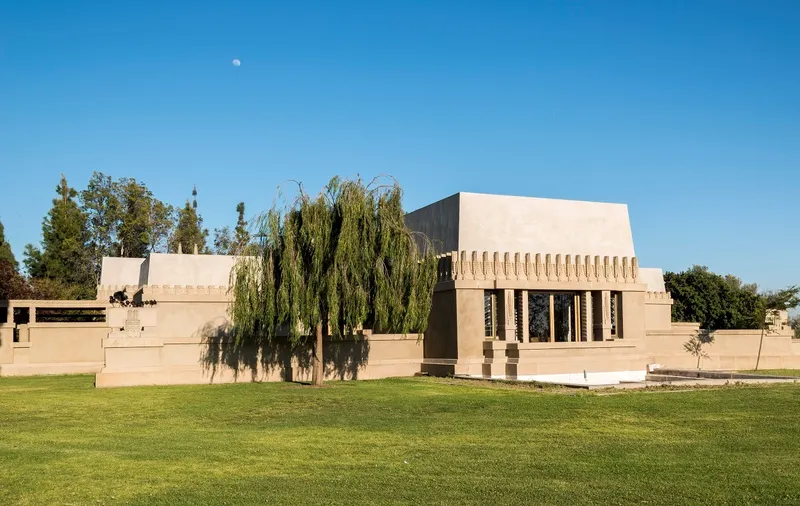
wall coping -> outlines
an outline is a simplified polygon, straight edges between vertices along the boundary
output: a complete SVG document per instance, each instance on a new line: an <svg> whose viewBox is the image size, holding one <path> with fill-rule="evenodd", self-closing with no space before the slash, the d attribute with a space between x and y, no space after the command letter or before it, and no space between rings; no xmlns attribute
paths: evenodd
<svg viewBox="0 0 800 506"><path fill-rule="evenodd" d="M507 289L541 291L609 291L632 292L646 292L647 285L643 283L622 283L614 282L578 280L566 281L508 280L445 280L437 283L433 289L437 292L453 290L496 290ZM672 303L668 301L654 303Z"/></svg>
<svg viewBox="0 0 800 506"><path fill-rule="evenodd" d="M53 300L49 299L45 300L27 299L14 299L10 300L0 300L0 307L27 307L56 308L72 309L89 308L109 308L108 303L100 300Z"/></svg>
<svg viewBox="0 0 800 506"><path fill-rule="evenodd" d="M42 328L109 328L108 322L34 322L27 325L29 329Z"/></svg>
<svg viewBox="0 0 800 506"><path fill-rule="evenodd" d="M638 345L639 341L635 340L629 340L619 339L621 340L607 341L571 342L564 343L558 342L553 343L549 342L527 343L509 343L509 349L528 350L545 350L566 349L570 350L579 349L605 349L634 348Z"/></svg>

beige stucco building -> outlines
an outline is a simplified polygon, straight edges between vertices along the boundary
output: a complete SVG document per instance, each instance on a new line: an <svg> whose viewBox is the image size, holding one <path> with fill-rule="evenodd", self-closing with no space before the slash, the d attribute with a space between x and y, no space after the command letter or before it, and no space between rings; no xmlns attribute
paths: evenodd
<svg viewBox="0 0 800 506"><path fill-rule="evenodd" d="M682 344L699 330L697 324L671 322L671 301L660 269L641 267L636 256L627 205L464 193L459 193L406 215L408 227L428 236L440 254L438 276L428 328L423 339L416 335L374 335L368 330L348 340L325 343L326 373L330 379L373 378L427 374L602 384L643 379L650 363L676 368L694 368L697 360L685 352ZM308 350L290 350L284 342L244 349L234 347L230 333L228 284L235 257L191 254L152 254L147 259L104 258L97 301L0 301L0 375L70 373L95 373L97 387L107 386L305 379L310 376ZM719 331L702 364L705 369L752 369L759 344L758 330ZM791 338L791 331L779 317L765 339L760 366L767 368L800 368L800 342ZM108 298L122 288L140 307L116 307Z"/></svg>
<svg viewBox="0 0 800 506"><path fill-rule="evenodd" d="M538 379L554 374L593 372L628 374L644 373L648 360L634 344L644 342L648 331L671 330L671 301L665 292L662 270L641 268L636 258L627 205L467 193L460 193L408 214L408 227L425 233L442 254L429 329L426 333L424 369L434 372L512 378L530 377Z"/></svg>

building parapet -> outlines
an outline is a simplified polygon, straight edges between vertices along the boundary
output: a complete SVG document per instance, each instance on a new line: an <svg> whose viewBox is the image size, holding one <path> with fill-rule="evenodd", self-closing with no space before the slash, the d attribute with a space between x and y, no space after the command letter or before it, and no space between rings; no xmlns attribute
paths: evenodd
<svg viewBox="0 0 800 506"><path fill-rule="evenodd" d="M166 295L227 295L229 288L226 286L204 285L146 285L142 286L130 285L101 285L97 287L97 300L105 300L117 292L126 289L126 293L131 297L140 290L142 291L142 296L146 298L151 296Z"/></svg>
<svg viewBox="0 0 800 506"><path fill-rule="evenodd" d="M516 280L570 282L586 282L638 283L638 261L636 257L600 256L564 254L498 253L480 252L455 251L438 256L438 282L462 280Z"/></svg>
<svg viewBox="0 0 800 506"><path fill-rule="evenodd" d="M106 301L116 293L124 290L126 294L129 298L133 298L139 291L142 287L139 285L97 285L97 294L96 299L100 301Z"/></svg>
<svg viewBox="0 0 800 506"><path fill-rule="evenodd" d="M671 305L673 302L670 292L653 291L649 291L645 293L645 302L651 304L667 304Z"/></svg>
<svg viewBox="0 0 800 506"><path fill-rule="evenodd" d="M144 287L144 293L146 296L167 295L227 295L229 290L229 286L201 285L148 285Z"/></svg>

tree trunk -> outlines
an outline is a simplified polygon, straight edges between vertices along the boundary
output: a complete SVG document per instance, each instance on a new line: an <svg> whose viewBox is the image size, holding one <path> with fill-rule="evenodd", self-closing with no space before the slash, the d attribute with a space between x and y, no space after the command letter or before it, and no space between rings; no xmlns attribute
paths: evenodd
<svg viewBox="0 0 800 506"><path fill-rule="evenodd" d="M755 368L754 370L758 370L762 348L764 335L765 331L766 323L763 323L761 329L761 333L759 346Z"/></svg>
<svg viewBox="0 0 800 506"><path fill-rule="evenodd" d="M324 379L323 354L323 339L322 324L318 323L315 328L315 342L313 350L312 373L312 386L322 386Z"/></svg>

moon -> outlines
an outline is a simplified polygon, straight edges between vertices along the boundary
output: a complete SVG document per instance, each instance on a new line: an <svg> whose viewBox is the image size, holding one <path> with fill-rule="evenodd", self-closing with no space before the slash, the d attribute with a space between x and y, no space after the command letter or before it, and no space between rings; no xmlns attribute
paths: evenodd
<svg viewBox="0 0 800 506"><path fill-rule="evenodd" d="M239 67L241 64L240 60L238 59L234 59L233 58L232 63L235 67Z"/></svg>

